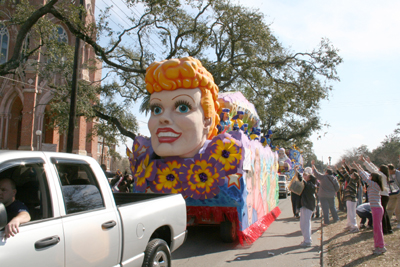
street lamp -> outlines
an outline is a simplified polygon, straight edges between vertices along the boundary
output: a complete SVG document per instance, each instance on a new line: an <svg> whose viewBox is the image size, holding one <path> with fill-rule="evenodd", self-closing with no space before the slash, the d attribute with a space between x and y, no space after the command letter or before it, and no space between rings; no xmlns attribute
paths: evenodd
<svg viewBox="0 0 400 267"><path fill-rule="evenodd" d="M329 165L331 165L331 157L329 155L328 159L329 161Z"/></svg>
<svg viewBox="0 0 400 267"><path fill-rule="evenodd" d="M37 138L37 151L39 151L40 147L40 136L42 135L42 131L41 130L37 130L36 132Z"/></svg>

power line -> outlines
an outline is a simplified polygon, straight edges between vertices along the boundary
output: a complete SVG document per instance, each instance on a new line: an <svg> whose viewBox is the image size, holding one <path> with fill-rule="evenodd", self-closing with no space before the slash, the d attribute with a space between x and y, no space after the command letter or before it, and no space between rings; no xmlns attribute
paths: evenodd
<svg viewBox="0 0 400 267"><path fill-rule="evenodd" d="M110 18L109 18L114 24L122 30L125 30L123 26L118 23L117 23L113 20ZM119 18L129 26L131 26L120 16L119 15L119 14L112 9L111 9ZM131 37L133 36L128 35L132 40L132 41L136 42L136 40ZM103 1L107 8L108 7L110 7L106 5L108 4L103 0ZM156 50L151 44L150 45L154 50ZM95 6L99 9L100 9L97 5Z"/></svg>
<svg viewBox="0 0 400 267"><path fill-rule="evenodd" d="M120 10L121 10L121 11L128 19L129 17L116 3L112 0L111 0L112 3ZM103 1L104 3L104 0Z"/></svg>
<svg viewBox="0 0 400 267"><path fill-rule="evenodd" d="M111 9L124 23L130 27L131 25L124 20L115 10ZM129 17L115 2L111 0L112 3L120 10L121 10L124 15L129 19ZM162 50L163 48L149 36L150 40ZM149 44L156 52L161 53L161 52L156 49L150 42ZM106 6L107 7L109 7L105 1L103 0L102 0ZM123 31L124 29L124 28L117 24ZM125 4L129 10L130 10L129 6L128 6ZM135 40L131 37L132 40L137 41ZM111 17L110 20L112 21ZM139 18L141 17L139 16L138 16ZM116 24L114 21L113 22ZM135 15L134 13L133 15Z"/></svg>
<svg viewBox="0 0 400 267"><path fill-rule="evenodd" d="M131 11L134 11L132 13L135 18L135 16L136 14L138 19L139 17L140 19L140 13L141 12L137 11L138 13L137 15L135 11L137 10L133 9L135 8L133 7L132 6L133 10L124 2L122 3ZM149 36L150 40L154 42L162 51L163 47L162 47ZM116 6L121 10L117 4ZM113 0L111 0L113 2L114 4ZM124 11L123 13L125 14ZM127 17L129 18L128 15ZM154 48L153 45L152 47ZM158 50L157 52L159 52ZM151 30L150 31L151 33Z"/></svg>
<svg viewBox="0 0 400 267"><path fill-rule="evenodd" d="M14 82L20 83L26 85L31 86L31 87L35 85L31 84L21 81L17 80L4 76L0 76L0 78L6 79ZM42 90L44 90L51 91L52 89L45 88L38 85L36 87Z"/></svg>

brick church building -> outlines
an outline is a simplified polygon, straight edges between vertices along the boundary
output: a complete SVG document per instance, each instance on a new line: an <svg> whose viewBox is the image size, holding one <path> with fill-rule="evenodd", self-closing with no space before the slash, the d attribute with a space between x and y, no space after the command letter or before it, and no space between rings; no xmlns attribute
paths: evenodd
<svg viewBox="0 0 400 267"><path fill-rule="evenodd" d="M23 71L18 71L13 75L0 76L0 150L36 150L66 152L67 133L46 126L49 121L48 112L50 108L49 104L52 100L52 94L46 80L42 80L36 69L27 67ZM84 117L78 117L77 122L77 127L74 134L73 153L90 156L107 165L108 169L111 169L111 159L106 156L101 160L103 149L101 138L94 137L90 141L87 136L96 121L86 121ZM15 26L9 27L0 24L0 64L6 62L12 55L15 42L18 31ZM92 47L81 41L80 64L78 79L84 79L91 82L101 80L101 62L95 72L84 67L83 63L90 59L95 59L95 54ZM71 46L75 46L75 37L69 32L67 27L61 22L54 20L58 27L59 40L66 42ZM0 1L1 10L0 21L9 20L15 6L10 6L8 1ZM95 0L84 0L85 6L88 12L86 19L88 23L94 20ZM30 57L28 61L36 62L46 60L41 58L40 53ZM33 0L29 2L44 5L46 1L42 0Z"/></svg>

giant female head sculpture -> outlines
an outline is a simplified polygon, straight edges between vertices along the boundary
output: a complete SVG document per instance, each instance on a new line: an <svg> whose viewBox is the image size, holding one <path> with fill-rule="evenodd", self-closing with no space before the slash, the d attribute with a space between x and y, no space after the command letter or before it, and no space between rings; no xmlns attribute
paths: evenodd
<svg viewBox="0 0 400 267"><path fill-rule="evenodd" d="M212 75L203 67L200 61L191 57L184 57L186 58L165 60L161 62L154 62L147 68L145 81L147 91L151 94L150 101L151 115L148 125L151 136L151 141L154 152L161 157L169 156L192 157L197 154L207 139L210 139L216 135L218 131L216 126L219 124L219 117L216 111L219 109L218 96L218 88L214 82Z"/></svg>

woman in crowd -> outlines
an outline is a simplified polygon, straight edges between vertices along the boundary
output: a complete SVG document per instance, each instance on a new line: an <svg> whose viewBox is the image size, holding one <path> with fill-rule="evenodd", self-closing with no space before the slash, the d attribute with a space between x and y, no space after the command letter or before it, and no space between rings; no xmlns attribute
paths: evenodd
<svg viewBox="0 0 400 267"><path fill-rule="evenodd" d="M379 255L384 253L388 250L385 247L382 228L382 220L384 211L381 203L381 199L380 194L384 189L382 181L383 180L381 175L375 172L369 174L363 170L361 166L354 163L354 165L358 170L363 180L368 185L368 189L367 187L369 197L373 220L373 227L374 245L375 249L373 251L374 254Z"/></svg>
<svg viewBox="0 0 400 267"><path fill-rule="evenodd" d="M348 173L347 168L343 168L342 173L338 171L337 173L341 176L345 183L344 192L344 201L346 202L347 216L347 225L345 229L350 231L351 233L355 233L359 231L357 224L356 216L357 198L358 190L360 182L360 178L356 171L357 170L351 170L351 174ZM344 159L343 161L344 165L345 163Z"/></svg>
<svg viewBox="0 0 400 267"><path fill-rule="evenodd" d="M311 173L311 171L305 171L303 175L298 172L299 166L297 164L294 168L299 181L302 181L304 177L304 188L302 193L300 197L300 226L303 237L303 241L299 246L305 247L309 247L312 245L311 232L311 219L315 206L316 201L315 198L315 186L316 178L312 175L307 173Z"/></svg>
<svg viewBox="0 0 400 267"><path fill-rule="evenodd" d="M386 234L392 234L393 232L391 226L389 217L386 208L389 201L388 183L389 171L388 167L385 165L381 165L380 168L379 168L370 161L369 157L365 157L361 155L360 158L367 170L372 173L375 172L381 175L382 177L382 187L383 189L381 193L380 192L381 198L381 204L384 210L382 222L383 233Z"/></svg>

